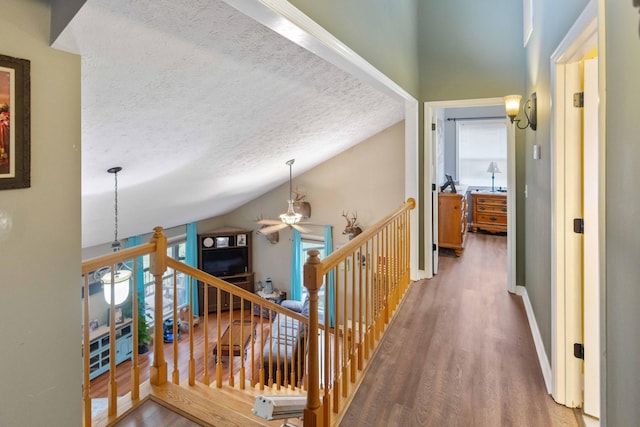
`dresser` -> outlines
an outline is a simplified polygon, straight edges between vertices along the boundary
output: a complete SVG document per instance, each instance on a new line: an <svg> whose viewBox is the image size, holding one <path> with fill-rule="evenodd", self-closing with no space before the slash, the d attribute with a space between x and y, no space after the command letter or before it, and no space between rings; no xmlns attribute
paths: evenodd
<svg viewBox="0 0 640 427"><path fill-rule="evenodd" d="M472 216L471 229L473 233L479 230L483 230L494 233L497 232L507 232L507 194L494 192L471 192L472 202Z"/></svg>
<svg viewBox="0 0 640 427"><path fill-rule="evenodd" d="M442 192L438 194L438 243L439 247L453 249L456 256L461 256L464 248L467 229L467 206L466 191L463 187L458 193L452 193Z"/></svg>

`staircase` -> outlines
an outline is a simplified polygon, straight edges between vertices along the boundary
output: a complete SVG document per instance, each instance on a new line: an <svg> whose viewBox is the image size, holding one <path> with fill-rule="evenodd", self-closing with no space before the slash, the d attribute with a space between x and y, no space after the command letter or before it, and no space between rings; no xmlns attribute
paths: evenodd
<svg viewBox="0 0 640 427"><path fill-rule="evenodd" d="M238 319L250 319L256 308L272 313L265 318L257 315L239 330L240 341L247 342L245 349L249 363L240 356L239 379L233 375L234 359L232 333L228 338L227 350L223 350L225 327L220 305L210 328L209 313L205 311L202 324L204 339L197 349L193 339L193 317L189 318L189 349L178 351L178 343L164 344L162 328L155 328L153 360L149 368L149 381L141 382L137 349L138 339L138 304L132 304L133 348L131 375L131 392L118 398L115 359L116 326L112 318L109 334L111 344L108 391L108 410L94 417L91 412L90 370L89 351L83 354L83 423L84 427L114 425L150 400L202 425L221 426L282 426L282 420L266 421L253 415L252 411L257 395L283 395L306 396L307 403L304 412L304 426L337 426L365 375L370 361L387 326L410 284L410 211L415 208L415 200L410 200L325 259L319 259L317 251L310 251L304 270L304 284L309 294L309 314L308 318L167 256L167 238L158 226L150 242L84 262L82 268L85 295L89 295L89 274L106 266L115 270L118 264L127 263L134 266L133 289L139 289L135 272L137 257L150 254L150 272L155 278L154 324L163 324L162 290L166 279L172 276L175 296L178 274L184 275L189 284L199 282L216 294L228 293L232 303L239 302ZM279 346L266 345L269 354L263 355L264 344L273 337L288 339L289 330L281 330L273 325L274 315L282 316L283 324L294 325L297 331L303 331L291 364ZM318 306L319 290L326 285L324 305L328 324L319 324ZM164 345L172 346L174 366L170 367L165 358ZM178 308L174 298L173 319L173 336L177 336ZM88 326L90 317L88 299L84 298L84 324ZM261 332L254 339L244 340L254 329L254 322ZM83 346L89 348L89 329L84 327ZM189 368L181 375L176 368L181 360ZM223 357L228 369L223 368Z"/></svg>

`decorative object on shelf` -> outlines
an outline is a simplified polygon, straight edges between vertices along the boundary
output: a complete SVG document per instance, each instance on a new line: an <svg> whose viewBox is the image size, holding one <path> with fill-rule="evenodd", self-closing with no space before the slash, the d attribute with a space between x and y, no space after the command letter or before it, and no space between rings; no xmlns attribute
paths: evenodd
<svg viewBox="0 0 640 427"><path fill-rule="evenodd" d="M349 210L344 210L342 216L347 220L347 225L344 230L342 234L344 235L348 235L349 239L350 240L362 233L362 229L360 227L357 222L357 211L349 218Z"/></svg>
<svg viewBox="0 0 640 427"><path fill-rule="evenodd" d="M534 132L537 128L537 95L534 91L531 96L525 103L523 111L527 121L526 125L522 127L519 125L520 119L516 119L520 109L520 101L522 97L519 95L509 95L504 97L506 114L510 118L512 125L515 121L517 127L520 129L525 129L529 126ZM530 113L526 113L528 109Z"/></svg>
<svg viewBox="0 0 640 427"><path fill-rule="evenodd" d="M272 281L270 277L268 277L265 282L265 284L263 292L268 295L272 294L274 289L273 290L273 285Z"/></svg>
<svg viewBox="0 0 640 427"><path fill-rule="evenodd" d="M246 246L246 234L238 234L237 236L237 240L236 245L239 246Z"/></svg>
<svg viewBox="0 0 640 427"><path fill-rule="evenodd" d="M309 231L299 225L300 221L302 218L302 214L296 212L293 205L294 203L292 185L292 166L296 159L292 159L286 162L290 169L289 186L289 196L287 212L280 215L280 221L265 219L258 221L259 224L268 225L268 227L261 228L260 233L265 234L273 233L274 232L287 227L292 227L299 231L305 233Z"/></svg>
<svg viewBox="0 0 640 427"><path fill-rule="evenodd" d="M492 174L492 183L491 192L495 192L495 173L501 173L501 171L498 166L497 162L493 161L491 161L488 167L487 172L488 172Z"/></svg>
<svg viewBox="0 0 640 427"><path fill-rule="evenodd" d="M304 200L306 193L301 191L297 188L292 192L295 194L295 198L293 202L293 207L295 212L301 214L303 219L309 219L311 216L311 207L310 203Z"/></svg>
<svg viewBox="0 0 640 427"><path fill-rule="evenodd" d="M30 187L30 69L30 61L3 55L0 55L0 114L0 190L26 188Z"/></svg>
<svg viewBox="0 0 640 427"><path fill-rule="evenodd" d="M450 192L454 194L458 192L456 188L455 183L451 175L445 174L446 180L446 182L441 186L440 191L443 192L450 186L451 188Z"/></svg>
<svg viewBox="0 0 640 427"><path fill-rule="evenodd" d="M128 298L130 285L129 281L132 274L130 270L125 269L124 265L120 264L114 272L110 267L97 270L101 274L100 279L103 284L103 289L105 301L110 305L112 300L112 285L114 289L113 296L113 304L117 306L121 304ZM111 246L112 250L116 252L120 250L120 242L118 239L118 188L117 174L122 170L122 167L112 167L106 172L114 174L115 189L114 206L114 240Z"/></svg>

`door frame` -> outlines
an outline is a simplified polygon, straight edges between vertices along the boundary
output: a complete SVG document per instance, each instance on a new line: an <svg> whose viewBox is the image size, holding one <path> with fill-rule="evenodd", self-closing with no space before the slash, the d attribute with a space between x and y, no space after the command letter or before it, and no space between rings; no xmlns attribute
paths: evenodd
<svg viewBox="0 0 640 427"><path fill-rule="evenodd" d="M581 336L577 337L575 331L582 329L582 317L566 306L572 302L581 301L581 291L567 284L565 266L574 259L567 260L565 249L565 231L572 220L565 211L565 203L575 203L576 196L565 191L564 183L566 174L564 153L570 136L565 133L565 113L567 108L573 108L565 103L566 96L564 83L567 69L573 64L581 59L595 47L598 47L599 64L598 93L600 101L599 122L599 154L598 193L599 235L600 242L605 242L605 170L604 153L605 141L604 116L605 86L603 20L597 10L604 0L591 0L551 56L551 89L553 110L551 116L551 227L552 351L552 396L557 402L567 406L580 406L582 401L581 363L577 362L571 350L574 342L581 342ZM599 256L600 276L600 334L602 344L605 328L604 297L605 276L604 278L605 247L601 243ZM606 394L604 376L605 356L601 343L600 354L600 384L601 420L604 420Z"/></svg>
<svg viewBox="0 0 640 427"><path fill-rule="evenodd" d="M435 143L432 131L433 118L437 109L466 107L503 106L505 100L501 97L429 102L424 103L424 137L425 141L424 160L425 169L424 178L424 186L425 192L424 197L425 205L428 203L432 206L425 206L425 211L437 208L436 199L438 184L435 180L437 174L433 163L434 147ZM516 293L516 276L515 272L516 256L516 169L515 146L515 125L507 124L507 183L509 190L507 194L507 290L512 293ZM432 257L438 253L437 232L431 232L438 229L437 216L429 219L425 214L425 249L435 244L435 252L425 250L425 266L433 264ZM434 270L425 271L431 278ZM431 191L433 184L436 190ZM505 112L505 121L508 120Z"/></svg>

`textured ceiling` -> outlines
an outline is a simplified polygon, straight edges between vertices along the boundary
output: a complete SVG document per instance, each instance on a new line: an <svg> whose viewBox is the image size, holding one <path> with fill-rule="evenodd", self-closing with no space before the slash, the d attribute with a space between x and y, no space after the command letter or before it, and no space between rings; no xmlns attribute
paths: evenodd
<svg viewBox="0 0 640 427"><path fill-rule="evenodd" d="M119 217L119 238L149 232L154 225L169 227L225 213L288 181L287 159L295 158L294 177L403 119L403 104L379 92L249 18L220 0L88 0L53 45L82 56L82 214L83 248L113 240L113 176L105 171L112 166L124 167L118 175Z"/></svg>

